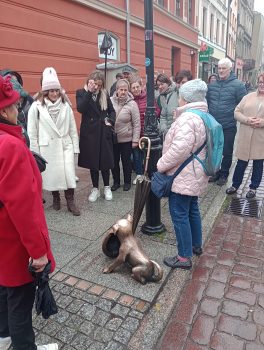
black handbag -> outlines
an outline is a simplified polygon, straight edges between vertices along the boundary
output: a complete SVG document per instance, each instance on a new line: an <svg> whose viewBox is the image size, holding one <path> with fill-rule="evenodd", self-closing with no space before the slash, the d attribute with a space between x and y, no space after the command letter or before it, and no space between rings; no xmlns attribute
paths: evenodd
<svg viewBox="0 0 264 350"><path fill-rule="evenodd" d="M33 156L35 159L40 172L42 173L43 172L46 170L46 165L48 162L39 154L33 151L31 151Z"/></svg>
<svg viewBox="0 0 264 350"><path fill-rule="evenodd" d="M169 197L171 190L172 185L175 178L183 169L184 167L194 159L194 155L195 155L199 154L206 144L206 142L195 151L197 152L192 153L189 158L184 161L179 167L173 175L166 175L165 173L155 172L153 174L151 180L151 189L155 196L160 199L163 197Z"/></svg>

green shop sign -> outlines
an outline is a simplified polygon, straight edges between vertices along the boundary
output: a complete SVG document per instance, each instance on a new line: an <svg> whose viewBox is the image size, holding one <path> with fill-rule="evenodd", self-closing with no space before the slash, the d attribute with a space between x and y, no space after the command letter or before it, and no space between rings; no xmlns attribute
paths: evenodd
<svg viewBox="0 0 264 350"><path fill-rule="evenodd" d="M199 62L209 62L209 59L212 54L213 56L214 50L212 47L208 46L206 50L204 51L200 51L199 54Z"/></svg>

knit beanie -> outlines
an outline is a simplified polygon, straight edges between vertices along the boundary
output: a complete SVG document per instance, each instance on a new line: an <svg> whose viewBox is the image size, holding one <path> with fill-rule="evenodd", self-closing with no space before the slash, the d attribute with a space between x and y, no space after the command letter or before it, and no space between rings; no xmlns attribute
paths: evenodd
<svg viewBox="0 0 264 350"><path fill-rule="evenodd" d="M43 72L42 87L42 91L45 91L55 89L61 89L61 86L57 76L57 74L54 68L50 67L46 67Z"/></svg>
<svg viewBox="0 0 264 350"><path fill-rule="evenodd" d="M203 81L200 79L195 79L187 82L183 84L180 88L179 92L179 96L189 103L194 102L204 102L205 100L206 95L207 91L207 84Z"/></svg>

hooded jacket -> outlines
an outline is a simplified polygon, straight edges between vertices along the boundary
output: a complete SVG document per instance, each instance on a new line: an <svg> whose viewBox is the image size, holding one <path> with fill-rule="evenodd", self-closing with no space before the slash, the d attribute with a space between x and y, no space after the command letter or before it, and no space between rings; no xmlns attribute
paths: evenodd
<svg viewBox="0 0 264 350"><path fill-rule="evenodd" d="M208 103L209 113L222 125L223 129L230 129L236 127L236 121L234 117L234 110L241 100L247 93L246 89L243 83L237 79L236 75L232 71L230 75L227 79L223 80L218 79L214 82L208 85L208 90L206 98Z"/></svg>

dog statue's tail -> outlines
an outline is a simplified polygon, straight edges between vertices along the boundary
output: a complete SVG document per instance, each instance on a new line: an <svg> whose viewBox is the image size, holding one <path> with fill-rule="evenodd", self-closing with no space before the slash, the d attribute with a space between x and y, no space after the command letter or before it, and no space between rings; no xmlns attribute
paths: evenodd
<svg viewBox="0 0 264 350"><path fill-rule="evenodd" d="M154 266L154 272L152 276L152 279L150 279L154 282L157 282L161 280L163 276L163 270L155 261L151 260L150 260ZM157 270L157 274L156 275L155 270Z"/></svg>

